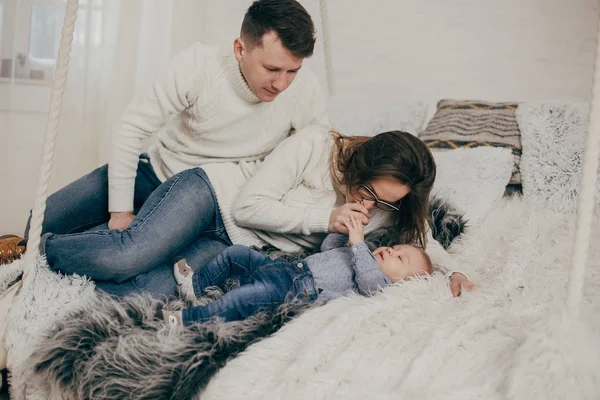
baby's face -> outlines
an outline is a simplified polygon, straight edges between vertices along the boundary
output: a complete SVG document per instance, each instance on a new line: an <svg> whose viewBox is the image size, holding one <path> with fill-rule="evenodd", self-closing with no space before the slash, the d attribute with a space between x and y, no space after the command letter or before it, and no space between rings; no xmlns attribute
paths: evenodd
<svg viewBox="0 0 600 400"><path fill-rule="evenodd" d="M427 274L428 266L426 257L421 250L411 245L396 245L392 247L381 247L375 250L373 254L378 263L380 268L390 280L395 281L405 280L409 277L418 275Z"/></svg>

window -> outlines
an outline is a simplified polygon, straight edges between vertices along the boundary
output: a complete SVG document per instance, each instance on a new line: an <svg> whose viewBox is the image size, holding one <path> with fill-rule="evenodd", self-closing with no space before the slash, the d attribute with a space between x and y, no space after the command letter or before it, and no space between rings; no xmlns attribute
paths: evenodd
<svg viewBox="0 0 600 400"><path fill-rule="evenodd" d="M51 80L59 46L66 4L66 0L0 0L0 77L21 80ZM102 12L103 0L80 0L71 56L71 61L85 63L85 47L100 41L102 33Z"/></svg>
<svg viewBox="0 0 600 400"><path fill-rule="evenodd" d="M60 40L61 31L62 27L58 22L64 18L64 8L59 4L50 5L33 3L31 8L29 28L28 53L29 59L31 66L44 65L51 65L55 64L57 54Z"/></svg>

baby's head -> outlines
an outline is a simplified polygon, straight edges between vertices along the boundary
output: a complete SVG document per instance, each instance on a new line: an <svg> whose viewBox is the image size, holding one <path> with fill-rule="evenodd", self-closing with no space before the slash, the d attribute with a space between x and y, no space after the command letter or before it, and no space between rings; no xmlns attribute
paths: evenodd
<svg viewBox="0 0 600 400"><path fill-rule="evenodd" d="M392 247L380 247L373 252L373 255L377 261L381 270L385 273L388 278L394 282L404 280L410 277L428 274L432 274L433 270L431 261L428 255L420 248L413 246L404 244L402 245L396 245Z"/></svg>

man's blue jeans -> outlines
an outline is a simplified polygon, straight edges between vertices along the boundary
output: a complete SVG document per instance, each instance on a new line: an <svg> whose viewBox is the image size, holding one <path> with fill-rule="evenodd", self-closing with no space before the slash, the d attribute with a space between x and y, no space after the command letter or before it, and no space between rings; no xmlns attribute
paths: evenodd
<svg viewBox="0 0 600 400"><path fill-rule="evenodd" d="M182 311L182 320L185 325L207 321L213 317L217 316L229 321L240 320L262 311L276 308L282 304L296 299L309 302L315 301L318 297L312 274L306 263L302 260L291 262L281 259L272 260L262 254L247 247L237 245L228 248L202 269L193 275L193 285L196 295L206 295L205 289L211 286L222 286L227 279L239 280L240 286L226 293L221 297L205 306L193 307Z"/></svg>
<svg viewBox="0 0 600 400"><path fill-rule="evenodd" d="M67 234L83 232L108 222L110 218L108 207L108 165L104 165L61 189L50 196L47 200L42 230L42 234L49 232L56 234ZM134 212L137 213L149 196L161 183L154 171L146 154L142 154L139 158L137 173L135 181L134 204ZM24 238L28 239L31 215L25 230Z"/></svg>
<svg viewBox="0 0 600 400"><path fill-rule="evenodd" d="M110 216L108 212L108 182L106 165L59 191L48 202L48 224L44 224L44 232L51 232L44 235L41 246L41 252L46 255L50 268L64 273L85 275L96 281L97 287L109 293L121 296L136 292L148 292L156 296L175 295L177 286L172 274L172 264L181 257L185 257L193 268L198 269L203 266L231 243L224 228L213 191L207 176L201 168L183 171L161 184L153 171L148 159L141 157L136 180L135 198L136 217L128 229L121 231L108 229L106 224Z"/></svg>

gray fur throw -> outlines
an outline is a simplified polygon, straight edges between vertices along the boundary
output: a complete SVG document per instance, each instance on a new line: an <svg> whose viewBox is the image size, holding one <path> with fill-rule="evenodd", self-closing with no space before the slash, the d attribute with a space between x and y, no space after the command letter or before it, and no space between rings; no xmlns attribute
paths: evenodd
<svg viewBox="0 0 600 400"><path fill-rule="evenodd" d="M211 377L232 358L244 350L253 343L274 333L287 321L314 305L298 304L294 303L285 305L274 311L257 314L243 321L229 322L218 320L185 328L171 328L162 323L162 309L165 303L146 296L129 297L120 302L104 294L68 317L51 332L43 343L43 347L34 352L30 359L35 371L35 378L48 385L53 394L60 393L60 398L86 399L192 399L207 385ZM182 304L179 300L168 304L168 308L181 308Z"/></svg>
<svg viewBox="0 0 600 400"><path fill-rule="evenodd" d="M445 200L435 197L430 198L429 210L430 218L429 223L433 238L441 244L447 250L455 238L464 233L468 222L463 216L464 215L451 204Z"/></svg>

